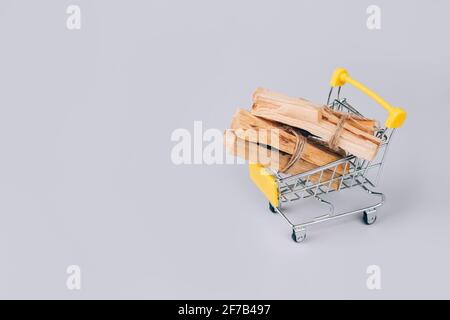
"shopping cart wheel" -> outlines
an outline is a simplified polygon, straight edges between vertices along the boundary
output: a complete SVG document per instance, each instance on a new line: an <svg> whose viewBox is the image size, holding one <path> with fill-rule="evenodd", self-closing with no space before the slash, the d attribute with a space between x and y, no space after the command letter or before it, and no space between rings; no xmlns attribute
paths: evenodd
<svg viewBox="0 0 450 320"><path fill-rule="evenodd" d="M294 226L292 234L292 238L295 242L299 243L303 242L306 238L306 232L305 228L296 229Z"/></svg>
<svg viewBox="0 0 450 320"><path fill-rule="evenodd" d="M269 209L272 213L277 214L277 212L273 205L269 202Z"/></svg>
<svg viewBox="0 0 450 320"><path fill-rule="evenodd" d="M363 220L365 224L370 225L374 224L376 222L377 218L376 211L374 210L370 211L364 211L363 214Z"/></svg>

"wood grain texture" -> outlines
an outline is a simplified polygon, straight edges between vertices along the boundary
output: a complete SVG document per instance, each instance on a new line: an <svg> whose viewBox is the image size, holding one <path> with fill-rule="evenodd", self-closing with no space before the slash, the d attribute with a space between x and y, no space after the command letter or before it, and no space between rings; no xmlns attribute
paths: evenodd
<svg viewBox="0 0 450 320"><path fill-rule="evenodd" d="M265 144L291 155L294 153L297 141L296 136L286 130L285 126L275 122L266 120L255 116L248 111L243 109L237 109L232 119L231 128L238 137L251 142ZM318 166L322 166L341 159L341 155L323 146L315 144L312 140L307 139L302 152L301 159ZM343 174L344 170L344 166L340 166L336 169L339 174Z"/></svg>
<svg viewBox="0 0 450 320"><path fill-rule="evenodd" d="M278 171L285 166L289 162L290 156L280 151L271 149L270 150L264 146L239 138L233 130L226 130L224 136L226 149L233 155L252 162L259 163L265 167L268 167L276 171ZM303 160L299 160L293 164L286 173L287 174L293 175L306 172L317 168L317 166L308 162ZM333 176L333 171L329 170L325 170L321 176L321 173L312 174L309 179L314 183L327 181L333 178L338 178L340 175L336 172ZM330 188L337 189L339 185L339 180L336 180L331 183Z"/></svg>
<svg viewBox="0 0 450 320"><path fill-rule="evenodd" d="M259 88L254 95L253 105L251 113L256 116L269 120L285 124L308 131L312 134L318 136L326 141L330 141L336 131L340 117L339 113L332 112L316 105L313 107L319 110L319 119L316 120L311 117L305 117L303 112L298 112L297 109L310 110L314 105L308 101L301 99L296 99L296 105L288 104L284 104L285 98L280 98L277 104L272 102L278 99L278 94L273 94L271 100L266 97L271 93L264 90L265 99L259 99ZM368 121L355 118L350 118L344 122L343 129L337 141L338 147L354 155L367 160L374 160L382 141L372 135L376 122L372 120ZM299 107L303 103L305 107Z"/></svg>
<svg viewBox="0 0 450 320"><path fill-rule="evenodd" d="M321 114L320 108L317 108L317 106L310 102L303 99L290 97L281 93L275 92L267 89L261 88L257 88L253 94L253 103L263 104L269 106L274 109L278 109L280 113L282 113L289 117L296 118L301 118L311 122L315 122L319 121Z"/></svg>

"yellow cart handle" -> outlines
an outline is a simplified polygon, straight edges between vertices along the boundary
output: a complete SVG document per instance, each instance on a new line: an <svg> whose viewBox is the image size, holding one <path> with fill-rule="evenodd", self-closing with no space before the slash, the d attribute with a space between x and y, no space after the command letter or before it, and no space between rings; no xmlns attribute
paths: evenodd
<svg viewBox="0 0 450 320"><path fill-rule="evenodd" d="M388 117L385 123L387 128L397 128L401 127L406 118L406 112L401 108L392 106L384 100L374 92L359 82L350 77L346 69L341 68L337 68L334 72L331 79L330 83L331 87L342 86L346 83L349 83L366 94L373 99L385 109L389 112Z"/></svg>

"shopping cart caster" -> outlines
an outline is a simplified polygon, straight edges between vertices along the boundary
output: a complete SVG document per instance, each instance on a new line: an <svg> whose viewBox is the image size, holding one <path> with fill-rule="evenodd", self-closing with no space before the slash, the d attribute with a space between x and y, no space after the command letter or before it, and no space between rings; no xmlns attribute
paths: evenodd
<svg viewBox="0 0 450 320"><path fill-rule="evenodd" d="M294 226L292 234L292 238L295 242L299 243L303 242L306 238L306 229L304 228L295 228Z"/></svg>
<svg viewBox="0 0 450 320"><path fill-rule="evenodd" d="M278 213L273 205L269 202L269 209L272 213L277 214Z"/></svg>
<svg viewBox="0 0 450 320"><path fill-rule="evenodd" d="M363 220L365 224L370 225L374 224L375 223L377 219L376 210L372 210L368 211L364 211L363 214Z"/></svg>

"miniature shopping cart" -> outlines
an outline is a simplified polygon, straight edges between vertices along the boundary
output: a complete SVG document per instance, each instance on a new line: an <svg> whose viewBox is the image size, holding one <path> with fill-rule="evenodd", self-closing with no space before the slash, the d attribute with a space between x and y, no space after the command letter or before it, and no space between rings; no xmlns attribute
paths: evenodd
<svg viewBox="0 0 450 320"><path fill-rule="evenodd" d="M292 228L292 237L295 242L303 242L306 237L306 228L314 224L355 214L362 213L364 222L369 225L373 224L377 219L376 210L385 202L385 197L382 193L372 190L377 186L390 142L393 136L395 129L401 127L406 117L406 112L401 108L393 107L365 86L350 77L345 69L339 68L334 72L330 82L331 87L327 103L328 107L334 110L361 116L363 115L345 99L340 97L341 88L345 83L349 83L369 96L389 112L384 128L378 128L373 135L381 139L382 143L375 159L370 162L350 154L339 160L303 173L294 175L287 175L262 166L256 163L249 163L249 169L250 177L269 201L269 209L274 213L281 215ZM376 203L354 210L335 213L333 202L323 199L328 193L358 187L377 199ZM300 223L292 223L282 208L285 204L295 201L300 201L309 198L315 199L328 207L329 212ZM343 175L336 174L337 167L344 168ZM332 171L332 175L323 175L326 170ZM333 88L337 88L333 95Z"/></svg>

